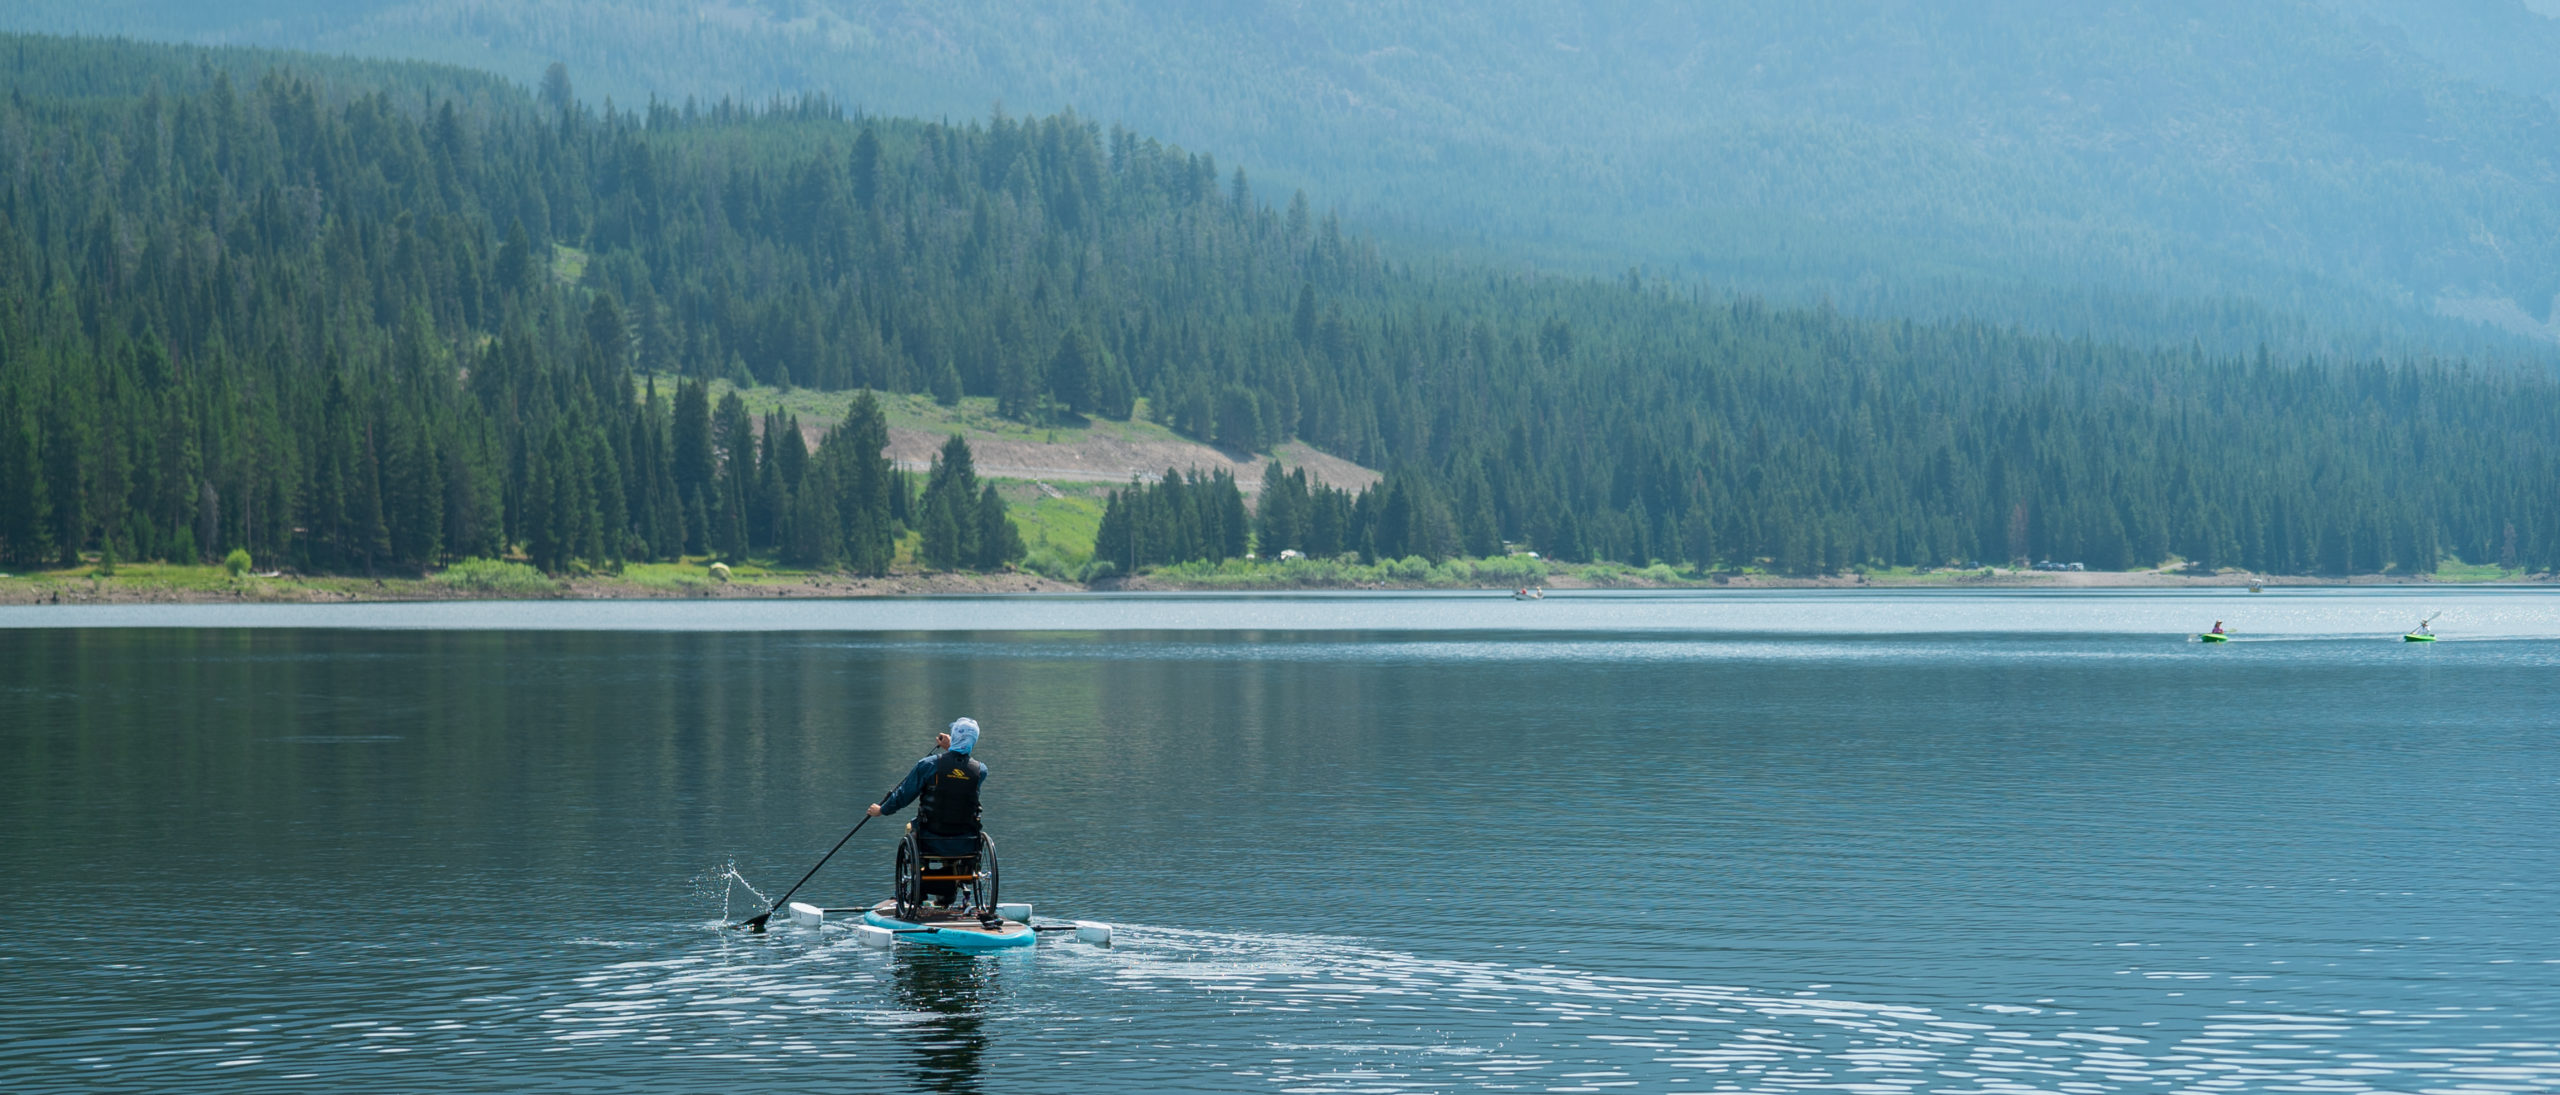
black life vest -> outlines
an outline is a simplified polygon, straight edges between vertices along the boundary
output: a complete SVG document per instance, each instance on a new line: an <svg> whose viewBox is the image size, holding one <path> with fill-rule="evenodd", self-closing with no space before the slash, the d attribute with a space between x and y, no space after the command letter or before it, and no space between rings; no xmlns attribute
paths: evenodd
<svg viewBox="0 0 2560 1095"><path fill-rule="evenodd" d="M921 831L946 835L974 835L980 831L981 810L979 792L987 772L985 767L965 753L945 752L938 757L933 775L925 782L918 800L918 827Z"/></svg>

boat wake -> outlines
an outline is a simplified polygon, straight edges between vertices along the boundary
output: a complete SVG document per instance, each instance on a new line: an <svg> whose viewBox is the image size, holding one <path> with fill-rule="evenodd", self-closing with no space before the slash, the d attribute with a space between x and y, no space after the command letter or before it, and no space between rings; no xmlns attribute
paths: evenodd
<svg viewBox="0 0 2560 1095"><path fill-rule="evenodd" d="M1220 1063L1213 1074L1162 1078L1179 1085L1269 1086L1286 1091L1602 1090L1613 1087L1879 1092L2155 1091L2159 1090L2546 1091L2560 1085L2560 1044L2528 1041L2446 1045L2480 1027L2462 1011L2301 1014L2238 1008L2184 1011L2124 1026L2097 1025L2073 1011L2006 1002L1935 1008L1853 999L1818 986L1793 992L1608 974L1559 966L1431 958L1335 937L1195 931L1123 925L1120 947L1043 946L1005 958L967 957L919 947L870 952L838 933L791 930L755 942L607 965L542 1003L540 1020L562 1044L711 1053L725 1061L830 1061L845 1069L961 1042L1031 1067L1055 1090L1109 1090L1166 1062L1171 1044Z"/></svg>
<svg viewBox="0 0 2560 1095"><path fill-rule="evenodd" d="M1380 1090L1510 1086L1534 1081L1549 1091L1637 1083L1849 1091L2088 1091L2232 1088L2334 1091L2548 1091L2560 1084L2560 1046L2524 1041L2467 1046L2436 1045L2424 1032L2441 1021L2470 1026L2460 1011L2291 1014L2234 1009L2130 1026L2092 1026L2070 1011L2008 1003L1977 1004L1958 1012L1850 999L1813 989L1781 993L1663 979L1606 975L1556 966L1432 959L1339 939L1129 928L1139 947L1095 961L1094 977L1125 992L1218 1000L1239 1011L1340 1019L1339 1031L1404 1032L1409 1036L1271 1046L1307 1058L1267 1064L1261 1073L1288 1089ZM1367 1063L1356 1076L1340 1071L1343 1055Z"/></svg>

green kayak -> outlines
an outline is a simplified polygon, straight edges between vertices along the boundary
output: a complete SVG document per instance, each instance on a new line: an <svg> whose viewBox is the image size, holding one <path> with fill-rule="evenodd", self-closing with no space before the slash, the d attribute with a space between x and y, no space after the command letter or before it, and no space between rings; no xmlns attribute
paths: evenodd
<svg viewBox="0 0 2560 1095"><path fill-rule="evenodd" d="M2200 641L2208 643L2217 643L2228 642L2230 635L2223 633L2214 633L2208 632L2196 636Z"/></svg>
<svg viewBox="0 0 2560 1095"><path fill-rule="evenodd" d="M2437 641L2437 636L2430 634L2425 634L2412 632L2403 635L2404 642L2432 642Z"/></svg>

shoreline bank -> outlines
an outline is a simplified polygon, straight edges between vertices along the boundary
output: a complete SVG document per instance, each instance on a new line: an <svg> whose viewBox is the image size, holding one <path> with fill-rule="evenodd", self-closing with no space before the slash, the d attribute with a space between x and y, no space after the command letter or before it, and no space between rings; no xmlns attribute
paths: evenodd
<svg viewBox="0 0 2560 1095"><path fill-rule="evenodd" d="M52 574L0 577L0 605L87 604L299 604L557 599L562 600L719 600L830 599L935 595L1105 594L1122 592L1473 591L1502 596L1510 585L1393 580L1292 580L1284 577L1140 575L1087 585L1026 573L899 573L877 578L832 574L771 574L725 581L707 579L673 582L601 575L557 579L549 590L482 590L457 587L428 577L256 576L207 578L194 572L215 568L137 567L134 573L107 576ZM1667 580L1632 570L1616 573L1557 571L1540 583L1549 592L1622 589L1698 590L1911 589L2051 590L2134 589L2245 589L2253 579L2239 574L2193 575L2156 571L2104 572L2004 571L1790 577L1750 574ZM2428 575L2367 575L2349 577L2259 576L2253 580L2266 588L2366 586L2560 586L2552 577L2511 576L2451 579Z"/></svg>

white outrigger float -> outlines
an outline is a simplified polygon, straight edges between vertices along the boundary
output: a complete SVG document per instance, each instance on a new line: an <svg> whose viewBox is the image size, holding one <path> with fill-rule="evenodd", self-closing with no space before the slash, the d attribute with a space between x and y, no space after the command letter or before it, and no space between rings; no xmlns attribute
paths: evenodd
<svg viewBox="0 0 2560 1095"><path fill-rule="evenodd" d="M1076 941L1105 946L1112 944L1113 928L1107 923L1074 920L1043 923L1034 920L1031 903L1001 903L996 848L991 837L980 833L974 853L924 852L911 825L898 848L892 897L869 906L832 908L795 900L786 904L794 924L812 928L859 919L853 930L856 940L865 946L886 949L902 940L966 952L984 952L1034 946L1041 934L1072 933ZM951 884L949 900L931 901L925 893L927 882Z"/></svg>

